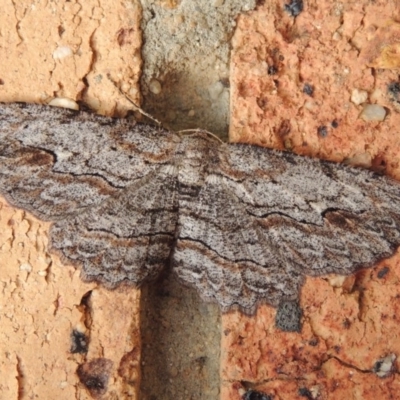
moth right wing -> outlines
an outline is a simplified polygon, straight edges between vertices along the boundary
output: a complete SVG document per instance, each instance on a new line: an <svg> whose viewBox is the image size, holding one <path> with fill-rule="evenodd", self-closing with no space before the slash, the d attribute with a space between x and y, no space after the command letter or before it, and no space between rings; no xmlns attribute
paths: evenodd
<svg viewBox="0 0 400 400"><path fill-rule="evenodd" d="M216 301L224 312L234 307L250 314L255 311L257 304L265 302L277 307L283 300L297 300L305 275L318 276L331 273L349 274L391 255L400 243L400 183L370 171L249 145L232 144L218 146L214 144L205 160L209 163L204 179L204 183L181 201L179 215L177 244L174 254L174 269L181 280L195 287L204 299Z"/></svg>

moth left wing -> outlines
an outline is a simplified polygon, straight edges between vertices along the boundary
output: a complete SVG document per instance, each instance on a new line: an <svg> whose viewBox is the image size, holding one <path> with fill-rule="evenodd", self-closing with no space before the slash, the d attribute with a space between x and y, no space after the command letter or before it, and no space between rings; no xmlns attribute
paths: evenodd
<svg viewBox="0 0 400 400"><path fill-rule="evenodd" d="M50 231L50 248L54 250L65 260L82 266L81 276L84 281L97 281L103 283L106 287L113 288L124 282L138 286L144 282L156 278L162 269L166 268L174 244L178 207L176 196L177 178L177 170L172 166L162 166L155 171L142 178L137 180L120 193L115 193L100 204L92 206L81 213L67 217L54 223Z"/></svg>
<svg viewBox="0 0 400 400"><path fill-rule="evenodd" d="M146 125L119 119L106 118L83 112L38 105L15 103L13 104L0 104L0 193L13 205L31 212L42 220L61 220L67 215L80 212L88 207L100 204L111 196L156 170L159 166L170 162L178 139L175 135L164 130Z"/></svg>

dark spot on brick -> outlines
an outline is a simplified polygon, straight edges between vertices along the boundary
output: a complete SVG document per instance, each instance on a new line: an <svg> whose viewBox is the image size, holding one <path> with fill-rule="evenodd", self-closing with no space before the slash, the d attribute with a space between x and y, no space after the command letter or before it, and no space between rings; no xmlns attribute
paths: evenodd
<svg viewBox="0 0 400 400"><path fill-rule="evenodd" d="M386 276L390 269L388 269L390 268L386 266L382 268L378 271L377 276L380 280L381 279Z"/></svg>
<svg viewBox="0 0 400 400"><path fill-rule="evenodd" d="M314 90L313 86L307 83L305 83L303 87L303 93L308 94L306 95L312 96L314 91Z"/></svg>
<svg viewBox="0 0 400 400"><path fill-rule="evenodd" d="M290 3L285 5L284 7L287 12L292 16L295 17L299 15L303 10L303 0L291 0Z"/></svg>
<svg viewBox="0 0 400 400"><path fill-rule="evenodd" d="M385 378L392 374L394 371L395 367L394 363L396 358L395 354L389 354L387 356L376 361L372 369L372 370L377 376L381 378Z"/></svg>
<svg viewBox="0 0 400 400"><path fill-rule="evenodd" d="M392 99L392 100L400 102L400 82L391 82L388 86L387 88L388 92Z"/></svg>
<svg viewBox="0 0 400 400"><path fill-rule="evenodd" d="M384 361L381 360L377 361L374 365L373 370L375 371L379 371L382 366L383 362Z"/></svg>
<svg viewBox="0 0 400 400"><path fill-rule="evenodd" d="M105 389L104 382L100 379L97 377L90 377L84 382L86 387L90 390L101 391Z"/></svg>
<svg viewBox="0 0 400 400"><path fill-rule="evenodd" d="M286 332L301 332L301 323L302 311L298 302L296 301L283 301L279 304L276 315L275 320L276 327Z"/></svg>
<svg viewBox="0 0 400 400"><path fill-rule="evenodd" d="M244 337L239 335L237 339L237 344L239 345L243 345L244 341Z"/></svg>
<svg viewBox="0 0 400 400"><path fill-rule="evenodd" d="M319 126L317 130L319 136L324 137L326 137L328 134L328 130L326 126Z"/></svg>
<svg viewBox="0 0 400 400"><path fill-rule="evenodd" d="M5 83L3 79L0 79L0 85L4 85L4 83Z"/></svg>
<svg viewBox="0 0 400 400"><path fill-rule="evenodd" d="M309 342L308 341L309 345L314 347L318 345L319 343L319 342L318 338L312 338Z"/></svg>
<svg viewBox="0 0 400 400"><path fill-rule="evenodd" d="M345 318L343 322L343 326L345 329L349 329L351 325L350 320L347 318Z"/></svg>
<svg viewBox="0 0 400 400"><path fill-rule="evenodd" d="M242 396L242 400L273 400L273 398L272 396L259 391L249 390Z"/></svg>
<svg viewBox="0 0 400 400"><path fill-rule="evenodd" d="M337 120L335 119L331 122L331 126L335 129L339 126L339 124Z"/></svg>
<svg viewBox="0 0 400 400"><path fill-rule="evenodd" d="M301 389L300 387L298 391L299 395L299 396L304 397L310 400L314 399L313 398L312 394L308 388L302 387Z"/></svg>
<svg viewBox="0 0 400 400"><path fill-rule="evenodd" d="M60 37L62 36L65 31L64 27L61 25L59 25L58 28L58 33Z"/></svg>
<svg viewBox="0 0 400 400"><path fill-rule="evenodd" d="M71 347L70 352L73 353L85 354L88 350L88 340L85 334L74 329L71 334Z"/></svg>
<svg viewBox="0 0 400 400"><path fill-rule="evenodd" d="M107 391L108 383L113 363L111 360L103 358L98 358L83 364L79 366L77 370L77 374L79 378L81 383L88 389L92 396L99 396L105 394Z"/></svg>
<svg viewBox="0 0 400 400"><path fill-rule="evenodd" d="M268 67L268 75L273 75L277 74L278 70L277 67L276 67L272 65Z"/></svg>

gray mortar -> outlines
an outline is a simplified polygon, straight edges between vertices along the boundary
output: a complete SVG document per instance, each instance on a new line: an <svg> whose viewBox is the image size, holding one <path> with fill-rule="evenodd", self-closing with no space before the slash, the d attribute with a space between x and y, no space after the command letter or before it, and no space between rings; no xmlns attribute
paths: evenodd
<svg viewBox="0 0 400 400"><path fill-rule="evenodd" d="M167 127L174 130L193 128L201 128L206 129L226 139L229 125L229 74L230 40L236 25L235 21L239 13L252 10L255 6L257 0L141 0L143 11L142 27L144 42L142 53L144 64L142 74L141 89L144 97L143 108L162 122Z"/></svg>
<svg viewBox="0 0 400 400"><path fill-rule="evenodd" d="M148 285L143 288L141 296L141 330L142 342L141 389L139 399L144 400L201 400L215 400L219 399L220 378L219 374L220 356L220 311L216 305L202 302L195 291L180 285L173 276L169 275L163 279Z"/></svg>
<svg viewBox="0 0 400 400"><path fill-rule="evenodd" d="M226 139L228 135L230 94L229 83L230 41L236 25L235 21L239 13L250 10L255 7L256 0L141 0L143 11L142 29L144 43L142 49L143 65L141 87L144 109L162 122L165 127L175 130L194 128L206 129ZM183 287L170 274L163 280L143 288L141 299L142 369L141 400L189 400L217 400L219 396L220 379L219 375L220 359L220 312L217 306L203 303L194 291Z"/></svg>

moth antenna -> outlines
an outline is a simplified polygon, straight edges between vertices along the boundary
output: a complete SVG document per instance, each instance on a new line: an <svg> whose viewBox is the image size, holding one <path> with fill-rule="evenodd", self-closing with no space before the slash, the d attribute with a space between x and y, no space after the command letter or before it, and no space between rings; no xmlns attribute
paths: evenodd
<svg viewBox="0 0 400 400"><path fill-rule="evenodd" d="M195 129L188 129L182 130L175 132L179 135L184 134L191 135L189 134L194 134L200 132L206 133L208 135L219 141L221 144L226 142L223 141L223 140L213 133L202 129L197 128Z"/></svg>
<svg viewBox="0 0 400 400"><path fill-rule="evenodd" d="M138 106L129 96L129 95L122 91L115 81L111 78L110 74L107 74L107 77L113 84L120 94L126 98L135 108L139 113L148 118L157 124L157 125L162 126L162 123L151 115Z"/></svg>

